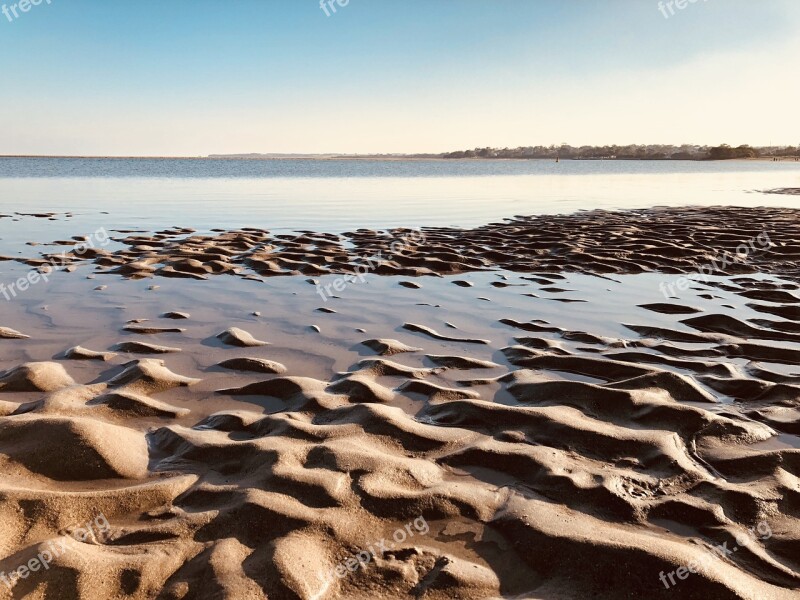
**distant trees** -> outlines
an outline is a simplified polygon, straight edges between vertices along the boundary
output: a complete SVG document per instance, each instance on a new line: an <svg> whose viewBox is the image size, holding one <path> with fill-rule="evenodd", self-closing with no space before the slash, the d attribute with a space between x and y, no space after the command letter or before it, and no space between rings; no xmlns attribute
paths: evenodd
<svg viewBox="0 0 800 600"><path fill-rule="evenodd" d="M558 157L566 159L674 160L719 160L762 157L787 157L800 155L800 147L779 147L759 148L743 145L735 147L725 144L714 147L684 144L680 146L668 145L624 145L588 146L574 147L567 144L545 146L536 146L496 149L487 147L446 153L439 156L448 159L480 158L491 159L554 159Z"/></svg>
<svg viewBox="0 0 800 600"><path fill-rule="evenodd" d="M766 152L762 152L762 156L789 157L796 157L800 156L800 144L796 147L788 146L784 148L771 148Z"/></svg>
<svg viewBox="0 0 800 600"><path fill-rule="evenodd" d="M673 159L679 158L699 160L707 157L708 147L688 145L677 146L667 145L629 145L623 146L615 145L574 147L568 144L561 145L520 147L511 149L476 148L472 150L463 150L442 154L442 158L453 159L476 158L527 159L537 158L542 159L554 159L558 157L565 159Z"/></svg>
<svg viewBox="0 0 800 600"><path fill-rule="evenodd" d="M727 144L722 144L721 146L713 147L709 150L709 158L712 160L720 160L740 158L754 158L759 155L758 151L748 145L741 145L735 148L734 148Z"/></svg>

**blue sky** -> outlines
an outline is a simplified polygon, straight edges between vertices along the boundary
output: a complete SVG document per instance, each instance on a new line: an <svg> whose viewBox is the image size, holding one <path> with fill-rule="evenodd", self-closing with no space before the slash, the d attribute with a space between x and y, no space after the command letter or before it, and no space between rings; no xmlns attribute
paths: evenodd
<svg viewBox="0 0 800 600"><path fill-rule="evenodd" d="M21 12L17 0L0 0L0 8L16 6L18 18L0 16L0 53L4 58L0 86L5 110L0 111L0 153L144 155L198 155L243 152L393 152L438 151L479 146L510 146L559 143L800 143L797 114L800 97L796 77L800 27L800 2L793 0L697 0L665 18L654 0L354 0L327 16L316 0L49 0Z"/></svg>

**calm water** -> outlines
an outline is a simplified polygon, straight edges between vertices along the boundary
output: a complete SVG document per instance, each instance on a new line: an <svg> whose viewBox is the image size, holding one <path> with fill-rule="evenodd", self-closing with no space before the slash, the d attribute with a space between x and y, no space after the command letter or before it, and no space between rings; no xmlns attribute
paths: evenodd
<svg viewBox="0 0 800 600"><path fill-rule="evenodd" d="M779 187L800 187L800 162L565 161L491 161L258 160L130 159L0 159L0 213L53 211L74 213L73 221L84 227L130 228L159 228L171 225L190 226L202 230L218 227L258 226L273 229L310 229L336 231L365 227L437 225L473 226L520 214L565 213L594 208L635 208L659 205L800 205L798 197L764 195L754 191ZM4 238L23 234L9 231L8 218L0 221Z"/></svg>

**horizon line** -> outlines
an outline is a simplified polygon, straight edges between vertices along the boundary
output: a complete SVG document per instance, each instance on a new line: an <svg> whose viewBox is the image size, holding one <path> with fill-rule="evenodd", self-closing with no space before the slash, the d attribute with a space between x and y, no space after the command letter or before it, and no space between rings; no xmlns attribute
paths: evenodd
<svg viewBox="0 0 800 600"><path fill-rule="evenodd" d="M108 155L78 154L74 155L66 154L0 154L0 159L26 158L59 159L102 159L133 160L201 160L248 159L252 160L309 159L325 159L390 158L427 158L432 159L439 158L446 154L474 150L471 149L439 152L422 152L404 153L400 152L376 153L337 153L333 152L317 153L288 152L240 153L234 153L199 155ZM708 144L666 144L655 143L651 144L585 144L581 146L574 146L567 144L543 146L547 148L559 148L566 146L576 149L584 147L598 148L612 146L622 147L629 146L694 146L711 148L716 147ZM757 150L763 149L790 148L792 144L786 145L752 146L748 144L741 144ZM484 148L501 149L492 147L477 147L473 149L480 150ZM534 146L519 146L515 148L536 147ZM502 149L513 149L509 147Z"/></svg>

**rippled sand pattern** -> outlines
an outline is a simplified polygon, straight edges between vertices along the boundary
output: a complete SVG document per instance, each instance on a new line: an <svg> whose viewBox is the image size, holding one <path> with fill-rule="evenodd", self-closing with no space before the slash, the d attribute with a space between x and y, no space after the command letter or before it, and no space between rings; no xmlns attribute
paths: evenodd
<svg viewBox="0 0 800 600"><path fill-rule="evenodd" d="M520 218L468 231L434 229L390 259L390 242L406 231L276 235L256 230L202 234L176 228L153 234L117 233L118 249L100 249L69 259L76 273L60 273L3 309L0 325L0 571L7 575L69 536L70 547L43 569L0 586L0 597L103 598L753 598L800 598L800 292L795 282L800 254L800 210L669 209L623 213L595 212L563 217ZM673 296L660 293L658 283L695 270L766 231L771 244ZM324 301L315 289L381 251L374 278ZM101 534L80 541L70 532L101 515L109 522ZM368 549L369 561L347 569L348 559ZM645 283L620 274L660 271ZM51 250L17 261L39 266Z"/></svg>

